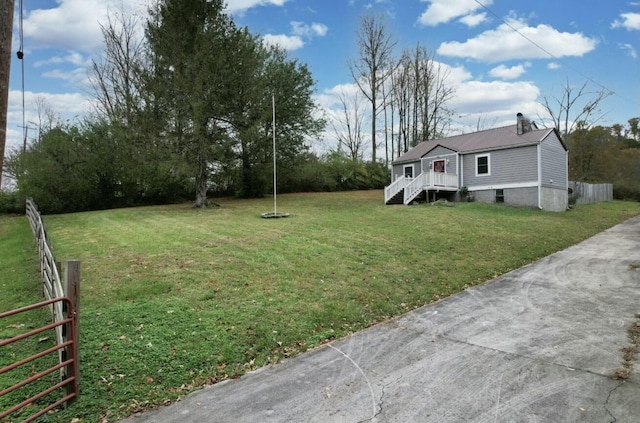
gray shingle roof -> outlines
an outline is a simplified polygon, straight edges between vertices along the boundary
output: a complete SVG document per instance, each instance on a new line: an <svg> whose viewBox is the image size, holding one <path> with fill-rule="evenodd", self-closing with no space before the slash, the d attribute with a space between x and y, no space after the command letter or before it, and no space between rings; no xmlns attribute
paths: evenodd
<svg viewBox="0 0 640 423"><path fill-rule="evenodd" d="M504 148L535 144L539 143L547 137L555 129L535 129L520 135L517 134L517 125L513 125L490 129L472 133L458 135L441 139L425 141L419 144L415 147L393 161L394 164L416 161L438 146L444 147L456 152L464 153L473 152L487 151Z"/></svg>

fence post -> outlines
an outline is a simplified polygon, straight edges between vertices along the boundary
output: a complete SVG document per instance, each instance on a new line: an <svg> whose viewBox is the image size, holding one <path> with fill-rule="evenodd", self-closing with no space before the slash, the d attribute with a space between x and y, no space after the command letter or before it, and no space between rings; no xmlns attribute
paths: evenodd
<svg viewBox="0 0 640 423"><path fill-rule="evenodd" d="M64 294L71 302L74 315L70 316L73 320L73 333L67 332L67 336L72 337L73 341L71 348L66 348L67 354L67 359L74 359L73 365L66 367L66 377L75 376L73 384L66 384L67 394L75 393L78 394L79 366L79 313L80 291L80 261L74 260L66 261L65 268L65 275ZM76 395L72 401L78 396Z"/></svg>

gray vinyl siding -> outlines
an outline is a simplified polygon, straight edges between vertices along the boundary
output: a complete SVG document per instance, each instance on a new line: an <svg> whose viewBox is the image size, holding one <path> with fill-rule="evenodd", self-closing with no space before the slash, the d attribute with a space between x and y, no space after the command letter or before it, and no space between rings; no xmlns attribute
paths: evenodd
<svg viewBox="0 0 640 423"><path fill-rule="evenodd" d="M483 152L465 154L463 158L463 175L464 181L461 183L471 189L475 186L509 184L538 181L537 152L537 145L528 146ZM489 155L490 164L489 175L482 175L476 176L476 155Z"/></svg>
<svg viewBox="0 0 640 423"><path fill-rule="evenodd" d="M568 179L566 160L566 152L555 132L551 132L548 137L543 140L541 144L541 178L542 186L554 188L563 188L567 187Z"/></svg>
<svg viewBox="0 0 640 423"><path fill-rule="evenodd" d="M443 154L433 154L433 152L424 157L422 161L422 167L423 171L432 169L430 163L435 160L449 160L449 163L445 163L445 172L449 174L457 174L457 154L449 150L443 149Z"/></svg>
<svg viewBox="0 0 640 423"><path fill-rule="evenodd" d="M404 168L409 165L413 165L414 169L414 177L418 175L421 171L421 164L419 160L415 162L410 162L398 164L394 164L392 171L391 180L394 181L400 177L404 175Z"/></svg>
<svg viewBox="0 0 640 423"><path fill-rule="evenodd" d="M425 158L430 157L444 156L446 155L455 154L455 151L449 149L442 146L439 146L434 149L424 156Z"/></svg>

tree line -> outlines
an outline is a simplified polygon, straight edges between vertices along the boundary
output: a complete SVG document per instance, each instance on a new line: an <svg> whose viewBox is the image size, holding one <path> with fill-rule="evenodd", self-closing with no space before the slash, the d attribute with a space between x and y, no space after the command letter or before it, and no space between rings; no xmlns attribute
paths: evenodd
<svg viewBox="0 0 640 423"><path fill-rule="evenodd" d="M315 83L307 65L289 57L281 48L266 46L257 35L237 26L225 11L222 0L157 1L144 24L144 37L139 37L137 17L113 12L102 30L104 49L102 57L94 61L91 81L95 92L96 112L79 123L61 124L42 132L26 151L12 153L6 166L9 174L16 180L19 193L34 197L43 212L54 213L176 201L195 197L194 207L205 207L210 194L258 197L270 193L273 169L272 138L275 133L279 180L278 192L381 188L387 183L387 172L382 164L351 161L346 155L334 151L320 156L310 152L309 141L318 138L326 123L313 100ZM277 125L273 128L272 103L276 106Z"/></svg>
<svg viewBox="0 0 640 423"><path fill-rule="evenodd" d="M91 81L94 91L96 112L76 124L54 122L48 104L38 104L38 115L45 120L36 138L25 151L12 152L4 170L17 181L17 193L0 197L0 210L20 209L23 196L33 196L45 214L179 201L193 199L195 207L206 207L208 195L259 197L271 193L273 165L272 135L275 130L278 168L278 192L321 191L381 188L389 182L388 167L392 160L424 140L446 137L453 113L447 103L456 93L447 83L448 68L434 59L434 54L421 44L395 55L396 44L382 16L364 15L355 31L358 55L348 63L357 91L338 93L340 108L331 119L336 146L323 155L311 152L310 143L322 136L327 121L312 98L316 86L309 68L276 47L267 47L258 36L236 26L220 0L158 1L144 22L123 12L112 12L102 29L104 52L93 63ZM543 105L569 147L569 179L587 182L613 182L615 198L640 199L638 118L608 127L594 125L601 100L612 94L605 91L588 92L586 83L577 90L567 82L559 97L543 97ZM273 128L272 101L276 106L277 124ZM378 157L378 149L384 148L384 158Z"/></svg>

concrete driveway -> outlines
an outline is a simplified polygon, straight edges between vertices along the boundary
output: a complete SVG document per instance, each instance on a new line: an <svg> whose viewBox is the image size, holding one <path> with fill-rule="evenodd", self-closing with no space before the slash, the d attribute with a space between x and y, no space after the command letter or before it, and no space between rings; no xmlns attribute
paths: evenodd
<svg viewBox="0 0 640 423"><path fill-rule="evenodd" d="M640 322L640 220L639 216L556 254L434 304L418 309L390 322L373 327L283 362L195 392L179 403L126 419L130 423L157 422L195 423L200 422L552 422L640 423L640 363L636 363L627 380L614 380L611 376L622 367L622 349L633 345L627 333L631 325Z"/></svg>

